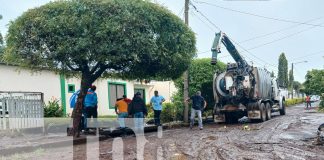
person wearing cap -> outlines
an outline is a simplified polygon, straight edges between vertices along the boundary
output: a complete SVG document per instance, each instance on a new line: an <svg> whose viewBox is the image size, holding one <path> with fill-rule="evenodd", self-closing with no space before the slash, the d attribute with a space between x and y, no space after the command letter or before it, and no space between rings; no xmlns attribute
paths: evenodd
<svg viewBox="0 0 324 160"><path fill-rule="evenodd" d="M186 101L192 100L191 116L190 119L190 128L191 130L194 124L194 120L196 112L198 114L198 118L199 128L201 130L203 129L202 118L202 111L205 107L206 109L207 104L205 100L201 95L201 92L199 91L197 91L196 94L187 99Z"/></svg>
<svg viewBox="0 0 324 160"><path fill-rule="evenodd" d="M154 121L156 126L161 126L160 120L160 116L162 109L162 104L165 100L164 97L159 95L158 92L159 91L154 91L154 95L151 99L150 102L150 106L152 106L154 111Z"/></svg>
<svg viewBox="0 0 324 160"><path fill-rule="evenodd" d="M97 124L98 110L97 112L98 105L97 107L98 101L97 94L95 93L96 87L95 85L92 85L88 90L84 100L84 115L85 117L84 126L87 132L89 129L87 127L87 120L91 118L91 117L94 118L95 125Z"/></svg>
<svg viewBox="0 0 324 160"><path fill-rule="evenodd" d="M144 116L147 116L147 108L146 108L144 100L141 98L141 94L142 93L138 92L134 95L132 102L129 104L128 108L128 112L129 116L133 117L134 119L135 126L135 131L139 131L144 129Z"/></svg>

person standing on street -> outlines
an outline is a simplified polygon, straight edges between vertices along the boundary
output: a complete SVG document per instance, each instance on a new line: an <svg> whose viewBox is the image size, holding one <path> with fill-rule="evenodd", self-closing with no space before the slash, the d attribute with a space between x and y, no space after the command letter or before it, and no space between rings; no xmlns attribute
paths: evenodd
<svg viewBox="0 0 324 160"><path fill-rule="evenodd" d="M134 119L134 126L135 132L138 131L144 131L144 116L147 116L147 109L145 105L144 101L141 97L141 93L139 92L137 92L134 96L133 100L131 102L128 107L128 112L129 116L133 117Z"/></svg>
<svg viewBox="0 0 324 160"><path fill-rule="evenodd" d="M310 96L308 94L306 97L306 108L307 110L309 105L311 109L311 103Z"/></svg>
<svg viewBox="0 0 324 160"><path fill-rule="evenodd" d="M97 128L97 124L98 110L97 112L98 106L98 100L96 92L95 94L96 88L95 84L94 86L93 84L88 90L84 100L84 114L85 118L84 122L84 126L87 132L89 129L87 127L87 120L90 120L91 117L94 118L94 124Z"/></svg>
<svg viewBox="0 0 324 160"><path fill-rule="evenodd" d="M150 102L150 106L152 106L154 111L154 121L156 126L161 126L160 117L162 109L162 104L165 100L164 97L159 95L158 92L159 91L154 91L154 95L151 99Z"/></svg>
<svg viewBox="0 0 324 160"><path fill-rule="evenodd" d="M201 130L203 129L202 118L202 109L206 108L207 103L206 103L205 99L201 96L201 92L199 91L197 91L196 94L186 100L187 102L191 100L192 100L191 116L190 119L190 128L191 130L194 124L194 120L196 112L198 114L198 118L199 128Z"/></svg>
<svg viewBox="0 0 324 160"><path fill-rule="evenodd" d="M128 103L126 101L126 95L125 97L118 99L118 100L115 105L115 111L118 116L118 120L120 125L120 129L124 130L126 126L125 125L125 118L129 117L128 116Z"/></svg>

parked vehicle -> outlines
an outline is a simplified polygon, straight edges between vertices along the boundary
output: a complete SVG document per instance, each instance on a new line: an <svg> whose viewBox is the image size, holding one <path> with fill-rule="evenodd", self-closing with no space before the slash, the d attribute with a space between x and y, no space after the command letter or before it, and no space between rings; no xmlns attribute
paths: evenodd
<svg viewBox="0 0 324 160"><path fill-rule="evenodd" d="M311 95L310 98L311 102L316 102L320 100L320 96L318 95Z"/></svg>
<svg viewBox="0 0 324 160"><path fill-rule="evenodd" d="M279 111L281 115L285 115L285 108L284 104L285 98L281 93L276 79L270 76L270 72L265 69L260 68L249 65L239 53L231 41L226 35L225 33L219 32L221 33L216 33L212 48L212 64L216 64L217 60L217 56L220 52L220 45L222 42L230 54L236 62L227 64L227 70L222 73L214 75L213 87L215 103L214 112L214 122L236 122L240 117L246 116L252 120L258 120L265 121L271 119L271 113Z"/></svg>

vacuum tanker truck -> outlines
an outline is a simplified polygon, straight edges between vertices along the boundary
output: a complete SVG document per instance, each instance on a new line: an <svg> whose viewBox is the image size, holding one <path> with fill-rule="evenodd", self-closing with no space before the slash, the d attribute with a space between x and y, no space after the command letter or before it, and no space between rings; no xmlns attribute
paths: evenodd
<svg viewBox="0 0 324 160"><path fill-rule="evenodd" d="M276 79L270 76L270 72L265 69L251 66L247 62L240 54L228 36L222 32L218 32L215 36L211 51L212 51L212 57L211 64L214 65L217 63L217 56L221 51L220 45L223 44L235 61L235 63L228 63L227 66L226 71L222 73L215 73L213 81L213 89L215 104L213 113L214 121L217 122L235 123L240 117L246 116L251 120L266 121L271 119L271 112L280 112L280 115L285 115L285 104L284 106L285 97L280 94L280 90Z"/></svg>

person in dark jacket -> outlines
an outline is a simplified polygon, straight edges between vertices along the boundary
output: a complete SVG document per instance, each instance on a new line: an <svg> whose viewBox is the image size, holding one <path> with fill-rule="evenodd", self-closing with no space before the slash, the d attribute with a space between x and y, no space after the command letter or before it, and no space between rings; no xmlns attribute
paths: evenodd
<svg viewBox="0 0 324 160"><path fill-rule="evenodd" d="M147 116L147 109L145 105L144 101L141 97L141 93L139 92L137 92L134 96L133 100L132 101L129 105L128 108L128 112L129 116L134 117L135 131L139 131L144 129L144 116Z"/></svg>
<svg viewBox="0 0 324 160"><path fill-rule="evenodd" d="M196 114L197 112L198 116L198 120L199 128L201 130L203 129L202 118L202 110L206 108L207 104L205 100L201 95L201 92L199 91L197 91L196 94L186 100L187 102L191 100L192 100L191 116L190 119L190 126L191 130L194 124L195 113Z"/></svg>

